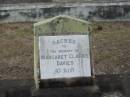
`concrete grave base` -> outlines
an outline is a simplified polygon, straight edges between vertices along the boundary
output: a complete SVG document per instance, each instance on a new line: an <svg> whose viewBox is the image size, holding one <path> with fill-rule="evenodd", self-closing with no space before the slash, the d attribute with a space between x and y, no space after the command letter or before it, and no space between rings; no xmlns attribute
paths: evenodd
<svg viewBox="0 0 130 97"><path fill-rule="evenodd" d="M49 18L59 15L67 15L75 17L86 20L95 21L130 21L130 2L117 2L109 3L104 2L100 3L61 3L63 4L59 3L38 3L20 4L7 4L0 5L0 23L11 22L35 22L43 20Z"/></svg>
<svg viewBox="0 0 130 97"><path fill-rule="evenodd" d="M101 93L98 86L94 85L95 86L80 87L76 87L72 88L74 87L59 88L50 88L46 89L34 90L32 92L32 96L35 97L42 97L40 96L45 97L55 97L53 96L58 97L100 97L101 95Z"/></svg>
<svg viewBox="0 0 130 97"><path fill-rule="evenodd" d="M81 86L83 87L76 87L72 89L71 87L65 88L49 88L41 90L36 90L34 87L34 82L33 78L32 80L0 80L0 97L33 97L34 96L38 97L47 96L52 97L52 93L54 97L54 94L56 95L60 95L59 96L64 94L66 95L62 97L64 97L66 96L69 97L72 95L76 97L85 97L83 95L90 95L90 97L103 97L100 94L100 93L106 96L107 94L112 95L111 93L116 92L120 93L124 96L122 97L129 97L130 93L130 75L128 74L120 74L116 75L96 75L95 84L97 85L87 87ZM109 96L112 97L119 97L117 96ZM80 92L82 95L79 95ZM69 94L67 95L67 91ZM50 91L51 89L51 92L47 92ZM59 93L57 94L54 93ZM87 97L89 96L85 96ZM93 95L95 96L92 96Z"/></svg>

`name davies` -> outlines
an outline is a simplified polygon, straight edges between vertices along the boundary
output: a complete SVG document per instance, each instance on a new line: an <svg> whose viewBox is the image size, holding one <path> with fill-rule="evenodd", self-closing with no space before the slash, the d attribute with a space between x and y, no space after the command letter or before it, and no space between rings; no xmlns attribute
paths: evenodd
<svg viewBox="0 0 130 97"><path fill-rule="evenodd" d="M60 55L45 55L41 56L41 59L50 60L56 60L54 59L62 60L60 59L64 60L76 58L88 58L89 57L88 54L64 54Z"/></svg>

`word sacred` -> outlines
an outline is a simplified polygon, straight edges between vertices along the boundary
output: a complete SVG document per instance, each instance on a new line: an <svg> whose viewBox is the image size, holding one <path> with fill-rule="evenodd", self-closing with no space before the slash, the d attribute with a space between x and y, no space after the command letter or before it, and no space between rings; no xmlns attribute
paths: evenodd
<svg viewBox="0 0 130 97"><path fill-rule="evenodd" d="M68 43L75 44L75 40L71 39L56 39L58 40L53 40L53 42L51 43L55 44L59 44Z"/></svg>

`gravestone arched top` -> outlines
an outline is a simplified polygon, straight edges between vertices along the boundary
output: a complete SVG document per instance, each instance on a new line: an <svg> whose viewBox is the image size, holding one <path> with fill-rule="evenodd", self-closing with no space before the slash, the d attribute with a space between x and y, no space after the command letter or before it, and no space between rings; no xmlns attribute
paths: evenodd
<svg viewBox="0 0 130 97"><path fill-rule="evenodd" d="M90 31L91 29L91 23L87 21L84 20L71 17L69 16L62 15L58 16L48 19L45 20L34 24L35 31L36 33L35 32L36 37L38 34L38 36L47 35L59 35L62 34L60 35L68 34L66 35L71 34L76 34L78 33L83 34L83 33L87 34L87 32L92 32Z"/></svg>
<svg viewBox="0 0 130 97"><path fill-rule="evenodd" d="M92 26L90 22L83 20L71 17L70 16L60 15L34 24L34 77L36 85L36 88L39 88L39 83L45 80L56 80L78 78L86 77L87 78L91 78L92 74L93 74L91 69L90 50L90 45L89 38Z"/></svg>

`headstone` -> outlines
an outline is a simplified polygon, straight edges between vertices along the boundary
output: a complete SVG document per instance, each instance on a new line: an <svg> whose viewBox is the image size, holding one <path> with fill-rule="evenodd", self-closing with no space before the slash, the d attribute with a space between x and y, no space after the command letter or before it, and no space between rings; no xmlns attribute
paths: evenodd
<svg viewBox="0 0 130 97"><path fill-rule="evenodd" d="M91 57L90 33L91 31L91 23L88 22L83 20L74 18L67 16L56 16L56 17L39 22L34 24L34 33L35 31L34 38L34 76L36 85L36 89L40 87L39 83L41 82L39 81L50 80L59 80L63 79L67 80L77 78L91 78L93 74L92 70Z"/></svg>

